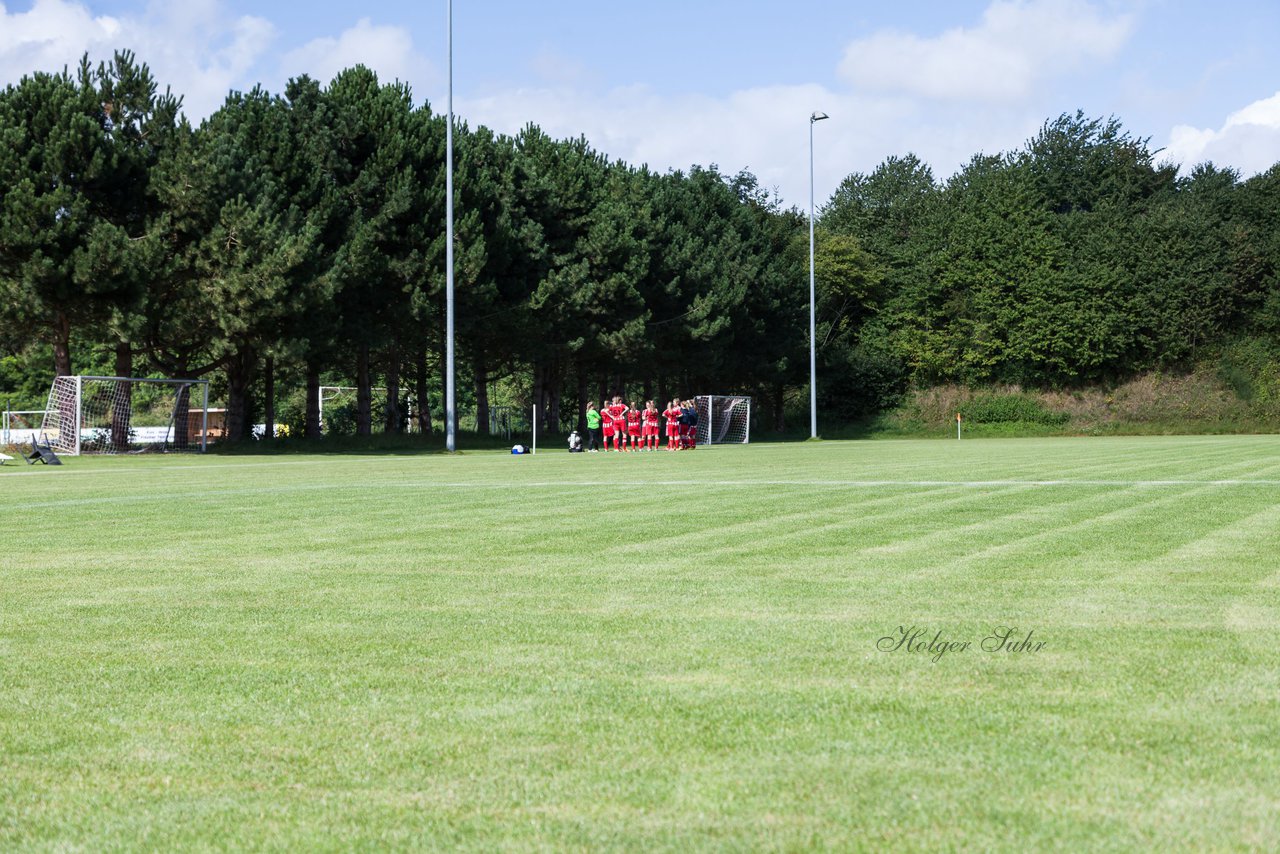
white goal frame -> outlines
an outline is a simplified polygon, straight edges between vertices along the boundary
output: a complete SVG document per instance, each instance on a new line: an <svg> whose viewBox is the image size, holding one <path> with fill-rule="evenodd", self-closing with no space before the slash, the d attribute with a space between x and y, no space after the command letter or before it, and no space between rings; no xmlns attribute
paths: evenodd
<svg viewBox="0 0 1280 854"><path fill-rule="evenodd" d="M748 444L750 435L751 411L752 400L750 396L742 395L698 395L694 399L699 418L697 428L696 442L700 445L725 444ZM740 439L736 433L731 436L730 431L737 423L742 427Z"/></svg>
<svg viewBox="0 0 1280 854"><path fill-rule="evenodd" d="M206 451L208 440L209 381L198 379L166 379L76 375L55 377L49 395L40 432L42 439L61 454L80 456L84 447L83 434L85 430L100 429L86 423L84 408L85 382L110 382L115 384L185 386L200 392L201 431L199 445L200 452ZM172 434L178 414L176 408L179 395L175 400L175 410L171 413L166 435ZM132 404L125 409L126 418L132 420ZM190 403L194 396L188 399L188 413L195 409Z"/></svg>

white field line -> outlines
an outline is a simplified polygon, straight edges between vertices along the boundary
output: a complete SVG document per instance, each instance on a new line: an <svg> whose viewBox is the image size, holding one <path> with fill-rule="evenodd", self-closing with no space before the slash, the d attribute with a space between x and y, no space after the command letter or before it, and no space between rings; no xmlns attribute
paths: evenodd
<svg viewBox="0 0 1280 854"><path fill-rule="evenodd" d="M298 466L338 467L347 464L402 463L417 456L426 459L450 459L446 454L416 454L339 454L318 459L264 459L241 458L238 462L215 463L176 463L141 467L130 472L206 471ZM982 481L760 481L721 481L723 485L757 484L778 485L834 484L839 485L903 485L910 486L953 485L964 486L989 484ZM1142 439L1180 445L1193 445L1200 451L1220 436L1164 436L1142 437L1104 437L1062 437L1063 441L1073 441L1106 444ZM55 477L94 475L120 476L121 471L113 466L85 469L73 467L50 469L44 465L2 472L8 477L38 476ZM1234 485L1233 481L1204 481L1196 480L1174 481L1032 481L1010 480L988 482L997 485L1004 484L1061 485L1065 484L1104 485L1189 484L1216 483L1220 485ZM866 445L915 444L921 439L880 439L872 443L865 440L827 440L826 445ZM734 445L708 446L709 450L732 450L739 447L753 450L795 448L795 443L767 442L740 446ZM485 449L464 452L454 459L481 459L506 457L506 451ZM927 468L934 464L933 459L916 463L899 462L899 468ZM1145 449L1117 458L1121 463L1144 458ZM684 481L641 481L633 485L661 485L678 484ZM598 486L599 482L560 481L566 486ZM1109 461L1086 461L1082 468L1106 467ZM1276 437L1268 433L1231 438L1272 439ZM1280 481L1250 480L1241 483L1272 484ZM568 455L556 448L550 452L554 456ZM435 484L445 486L469 486L482 484ZM1150 466L1163 465L1163 460L1152 460ZM557 484L548 482L525 485L548 486ZM191 454L192 459L202 459L200 454ZM123 455L120 460L134 459L129 455ZM945 444L943 440L927 440Z"/></svg>
<svg viewBox="0 0 1280 854"><path fill-rule="evenodd" d="M149 465L133 469L123 469L128 474L145 474L155 472L186 471L203 471L290 466L321 466L334 467L348 463L365 463L404 461L405 457L398 455L363 457L353 455L325 459L253 461L229 463ZM76 475L111 475L117 477L122 476L122 469L107 466L88 469L73 468L51 468L39 465L4 473L9 477L32 476L61 477Z"/></svg>
<svg viewBox="0 0 1280 854"><path fill-rule="evenodd" d="M610 481L610 487L681 487L698 491L713 487L731 488L784 486L793 487L858 489L951 487L982 489L1029 487L1104 487L1108 488L1211 487L1280 487L1280 479L1254 480L1235 479L1099 480L996 480L974 481L949 480L724 480L718 481L660 480ZM230 489L214 489L180 492L155 492L29 502L22 502L22 508L42 508L155 501L170 502L176 499L211 499L236 496L269 495L323 491L334 493L357 491L384 494L389 490L506 490L517 494L522 488L574 490L601 485L598 481L541 481L527 482L367 481L357 484L316 483Z"/></svg>
<svg viewBox="0 0 1280 854"><path fill-rule="evenodd" d="M1123 487L1196 486L1280 486L1280 478L1178 478L1156 479L1126 478L991 479L983 480L946 479L740 479L707 480L696 477L690 479L672 480L609 480L610 485L618 487L637 486L741 487L762 486L835 487L860 488L903 487L911 488L948 487L986 488L1024 486L1055 487L1070 486ZM207 471L274 467L321 466L336 468L348 463L404 463L404 456L385 456L308 460L279 460L189 465L185 464L149 466L128 471L130 475L177 471ZM501 489L566 487L575 488L600 486L600 480L566 480L539 481L495 480L491 482L430 481L411 480L373 483L366 481L359 486ZM121 476L121 470L112 468L75 469L49 469L41 467L7 472L4 477L64 477L72 475L104 475ZM343 489L342 485L325 483L316 488ZM232 494L236 492L211 490L211 493ZM1152 465L1161 465L1164 461L1153 461Z"/></svg>
<svg viewBox="0 0 1280 854"><path fill-rule="evenodd" d="M949 487L983 488L1029 486L1048 487L1075 486L1117 487L1201 486L1280 486L1280 479L1258 479L1236 478L1212 479L1179 478L1161 479L1016 479L962 480L952 479L765 479L709 480L695 477L681 480L607 480L610 487L652 486L725 487L779 486L865 488L898 487L918 488ZM365 481L352 485L329 483L273 488L278 489L296 489L393 488L397 487L475 489L566 488L599 487L601 480L512 481L508 480L485 482L410 480L406 481ZM97 474L103 471L73 471L47 475L61 477L73 474ZM42 471L15 473L11 477L40 476ZM181 467L205 471L223 466ZM208 494L235 494L235 490L228 491L210 490ZM225 468L249 468L249 465L234 465ZM246 491L274 491L269 488L262 490L251 489Z"/></svg>
<svg viewBox="0 0 1280 854"><path fill-rule="evenodd" d="M714 486L734 487L741 486L796 486L881 487L892 486L915 487L972 487L976 488L1030 486L1114 486L1118 487L1149 486L1254 486L1280 486L1280 479L1065 479L1043 480L1010 479L994 480L908 480L872 479L864 480L804 480L800 479L774 480L699 480L666 480L608 481L609 486L687 486L691 487ZM466 487L515 489L522 487L577 487L600 486L600 480L586 481L551 481L488 483L443 482L422 484L428 486Z"/></svg>
<svg viewBox="0 0 1280 854"><path fill-rule="evenodd" d="M994 480L804 480L798 479L776 480L699 480L608 480L609 487L680 486L692 488L773 486L867 488L902 487L911 488L958 487L964 488L1037 487L1069 487L1074 486L1109 487L1218 486L1280 486L1280 479L1163 479L1141 480L1118 479ZM559 481L505 482L436 482L424 481L399 485L421 488L485 489L503 489L517 491L522 488L576 488L601 486L600 480L580 481ZM376 487L396 487L396 483L378 483Z"/></svg>

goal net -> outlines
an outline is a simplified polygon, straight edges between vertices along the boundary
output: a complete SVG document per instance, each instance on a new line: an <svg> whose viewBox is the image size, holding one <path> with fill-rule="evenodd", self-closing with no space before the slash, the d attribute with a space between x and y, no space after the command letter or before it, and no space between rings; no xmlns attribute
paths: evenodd
<svg viewBox="0 0 1280 854"><path fill-rule="evenodd" d="M694 398L698 414L697 444L744 444L749 442L751 406L751 398L747 396L723 395L701 395Z"/></svg>
<svg viewBox="0 0 1280 854"><path fill-rule="evenodd" d="M54 378L40 430L42 440L48 441L57 452L72 455L91 453L181 452L205 450L209 437L208 400L208 381L189 379L158 379L80 376L63 376Z"/></svg>

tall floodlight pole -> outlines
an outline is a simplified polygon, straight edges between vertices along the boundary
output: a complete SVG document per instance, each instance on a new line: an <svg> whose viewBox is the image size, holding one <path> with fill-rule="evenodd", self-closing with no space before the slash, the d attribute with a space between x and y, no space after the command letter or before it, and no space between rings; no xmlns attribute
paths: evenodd
<svg viewBox="0 0 1280 854"><path fill-rule="evenodd" d="M811 427L811 438L817 438L816 350L816 305L814 217L815 213L814 196L814 164L813 143L814 133L813 126L816 122L830 118L827 114L816 110L810 117L810 204L809 227L809 274L810 320L809 328L810 350Z"/></svg>
<svg viewBox="0 0 1280 854"><path fill-rule="evenodd" d="M445 394L446 445L448 452L456 451L455 370L454 329L454 268L453 201L453 136L452 75L452 0L447 0L447 58L448 72L446 147L446 348Z"/></svg>

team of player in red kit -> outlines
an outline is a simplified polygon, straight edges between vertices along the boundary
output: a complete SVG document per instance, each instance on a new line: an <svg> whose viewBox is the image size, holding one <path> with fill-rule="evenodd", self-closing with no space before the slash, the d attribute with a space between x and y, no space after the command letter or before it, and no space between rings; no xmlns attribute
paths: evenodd
<svg viewBox="0 0 1280 854"><path fill-rule="evenodd" d="M667 451L691 449L696 448L696 409L692 401L671 400L666 410L659 412L653 401L648 401L643 409L638 408L634 400L629 407L616 395L611 402L600 410L603 433L603 449L607 451L612 438L615 451L657 450L660 433L660 419L665 419Z"/></svg>

